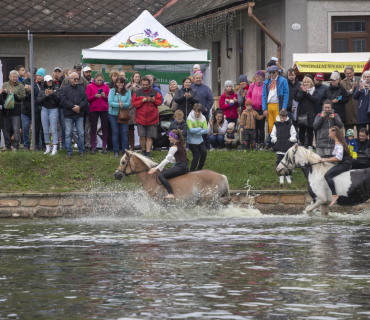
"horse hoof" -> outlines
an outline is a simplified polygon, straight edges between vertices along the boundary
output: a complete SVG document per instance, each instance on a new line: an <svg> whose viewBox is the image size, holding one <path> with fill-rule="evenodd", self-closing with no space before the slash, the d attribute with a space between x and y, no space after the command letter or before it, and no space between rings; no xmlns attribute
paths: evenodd
<svg viewBox="0 0 370 320"><path fill-rule="evenodd" d="M223 205L227 205L231 202L231 198L229 197L222 197L218 199L218 203L219 202Z"/></svg>

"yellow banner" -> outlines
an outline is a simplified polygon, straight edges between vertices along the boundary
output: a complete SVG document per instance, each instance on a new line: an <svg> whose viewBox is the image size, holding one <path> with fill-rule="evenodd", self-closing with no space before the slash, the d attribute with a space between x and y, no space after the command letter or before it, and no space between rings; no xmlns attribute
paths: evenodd
<svg viewBox="0 0 370 320"><path fill-rule="evenodd" d="M354 69L356 74L357 73L361 73L363 69L366 62L366 61L362 62L296 62L299 72L308 73L315 73L319 72L324 73L331 73L334 71L338 71L342 74L344 72L344 68L348 66L352 66Z"/></svg>

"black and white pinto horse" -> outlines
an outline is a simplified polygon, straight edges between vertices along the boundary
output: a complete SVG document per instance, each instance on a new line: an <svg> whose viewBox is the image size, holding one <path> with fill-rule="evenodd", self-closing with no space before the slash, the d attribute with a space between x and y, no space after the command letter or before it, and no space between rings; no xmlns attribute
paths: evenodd
<svg viewBox="0 0 370 320"><path fill-rule="evenodd" d="M281 172L285 169L301 168L308 181L308 191L313 200L305 209L307 213L321 206L321 211L322 215L328 215L328 206L331 202L332 194L324 177L325 173L334 165L330 163L319 163L320 156L296 144L288 150L285 156L277 167L277 172ZM352 206L366 202L370 197L370 168L364 169L350 170L339 175L333 178L335 185L336 191L339 197L337 204L341 206Z"/></svg>

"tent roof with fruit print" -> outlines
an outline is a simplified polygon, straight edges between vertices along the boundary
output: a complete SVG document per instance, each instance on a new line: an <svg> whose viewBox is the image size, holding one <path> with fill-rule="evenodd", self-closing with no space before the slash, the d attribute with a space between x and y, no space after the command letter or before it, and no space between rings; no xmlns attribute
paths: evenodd
<svg viewBox="0 0 370 320"><path fill-rule="evenodd" d="M145 64L149 65L162 64L180 64L203 63L209 63L207 58L208 54L208 50L200 50L192 47L174 35L157 21L146 9L139 17L123 30L96 47L82 50L83 63L110 64Z"/></svg>

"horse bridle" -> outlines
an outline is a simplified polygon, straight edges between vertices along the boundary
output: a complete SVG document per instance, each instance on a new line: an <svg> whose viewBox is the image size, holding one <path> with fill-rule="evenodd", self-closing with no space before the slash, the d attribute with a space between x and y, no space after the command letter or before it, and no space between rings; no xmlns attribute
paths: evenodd
<svg viewBox="0 0 370 320"><path fill-rule="evenodd" d="M300 165L295 165L295 161L295 156L298 149L294 151L293 150L293 154L292 161L290 157L289 158L287 161L288 164L290 164L294 165L294 168L289 168L287 164L284 163L282 159L280 163L286 168L283 168L278 171L278 173L279 175L281 171L286 170L284 169L292 170L296 168L302 168L314 165L320 164L320 162L311 164L312 163L310 163L306 165L300 166Z"/></svg>
<svg viewBox="0 0 370 320"><path fill-rule="evenodd" d="M126 162L125 167L121 170L117 168L117 171L121 172L124 176L129 176L135 174L136 174L143 172L148 171L152 168L148 168L140 171L134 172L133 172L130 162L130 160L133 154L131 153L128 158ZM127 174L125 171L128 166L129 166L129 167L131 171L131 172Z"/></svg>

